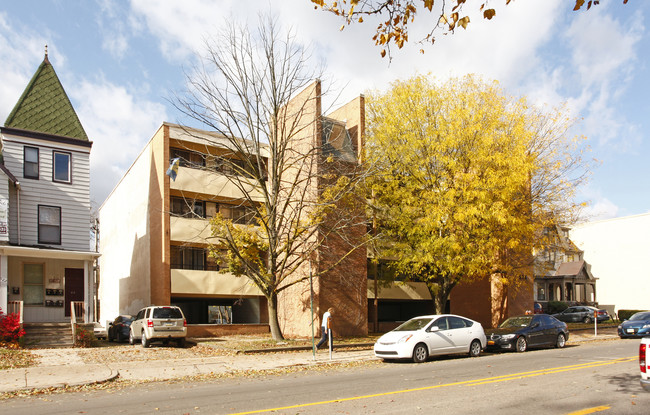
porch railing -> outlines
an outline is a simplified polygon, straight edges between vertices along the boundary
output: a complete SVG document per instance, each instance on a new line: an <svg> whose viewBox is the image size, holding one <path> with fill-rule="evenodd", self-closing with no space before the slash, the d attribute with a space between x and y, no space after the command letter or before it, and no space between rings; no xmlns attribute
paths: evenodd
<svg viewBox="0 0 650 415"><path fill-rule="evenodd" d="M19 322L22 328L23 320L23 301L8 301L7 306L7 314L11 314L14 313L18 315L19 317Z"/></svg>
<svg viewBox="0 0 650 415"><path fill-rule="evenodd" d="M71 312L70 314L71 318L72 340L74 345L75 343L76 330L78 319L80 317L82 322L85 322L85 314L84 316L85 311L84 302L74 301L70 301Z"/></svg>

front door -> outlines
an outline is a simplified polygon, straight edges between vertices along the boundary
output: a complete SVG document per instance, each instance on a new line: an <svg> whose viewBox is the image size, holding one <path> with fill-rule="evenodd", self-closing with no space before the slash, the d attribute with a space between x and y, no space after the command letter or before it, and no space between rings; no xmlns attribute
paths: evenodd
<svg viewBox="0 0 650 415"><path fill-rule="evenodd" d="M65 316L70 317L70 305L71 301L84 301L84 269L78 269L66 268L65 271Z"/></svg>

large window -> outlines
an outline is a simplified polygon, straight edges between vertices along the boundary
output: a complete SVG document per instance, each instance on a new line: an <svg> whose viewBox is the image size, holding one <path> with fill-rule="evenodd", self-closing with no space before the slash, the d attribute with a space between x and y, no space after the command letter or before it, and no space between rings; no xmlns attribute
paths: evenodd
<svg viewBox="0 0 650 415"><path fill-rule="evenodd" d="M171 213L176 216L191 217L196 217L205 218L205 205L206 205L204 201L190 199L179 197L171 197L170 203L171 205Z"/></svg>
<svg viewBox="0 0 650 415"><path fill-rule="evenodd" d="M35 179L39 178L39 148L29 147L25 146L24 149L24 162L23 166L24 168L23 177L28 178Z"/></svg>
<svg viewBox="0 0 650 415"><path fill-rule="evenodd" d="M219 267L213 258L209 257L207 249L171 245L171 263L170 265L172 269L203 270L218 271Z"/></svg>
<svg viewBox="0 0 650 415"><path fill-rule="evenodd" d="M62 152L54 151L53 154L53 181L60 182L71 183L71 154Z"/></svg>
<svg viewBox="0 0 650 415"><path fill-rule="evenodd" d="M225 219L230 219L233 223L242 224L253 224L255 219L256 213L254 209L250 207L228 205L224 204L219 204L219 211Z"/></svg>
<svg viewBox="0 0 650 415"><path fill-rule="evenodd" d="M201 154L197 152L188 150L184 150L176 148L170 148L170 161L176 158L180 158L179 164L180 166L194 168L201 168L206 166L205 157Z"/></svg>
<svg viewBox="0 0 650 415"><path fill-rule="evenodd" d="M23 300L25 305L43 305L44 301L44 275L43 264L23 264Z"/></svg>
<svg viewBox="0 0 650 415"><path fill-rule="evenodd" d="M46 244L61 244L61 208L52 206L38 205L38 242Z"/></svg>

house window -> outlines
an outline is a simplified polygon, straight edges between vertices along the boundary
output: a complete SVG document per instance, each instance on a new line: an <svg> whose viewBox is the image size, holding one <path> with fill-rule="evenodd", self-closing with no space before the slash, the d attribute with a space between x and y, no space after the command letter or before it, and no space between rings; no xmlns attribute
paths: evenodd
<svg viewBox="0 0 650 415"><path fill-rule="evenodd" d="M25 305L43 305L44 301L44 277L43 264L23 264L23 300Z"/></svg>
<svg viewBox="0 0 650 415"><path fill-rule="evenodd" d="M39 179L39 149L32 147L24 147L24 169L23 176L26 178Z"/></svg>
<svg viewBox="0 0 650 415"><path fill-rule="evenodd" d="M62 152L54 151L53 154L53 181L60 182L71 183L71 154Z"/></svg>
<svg viewBox="0 0 650 415"><path fill-rule="evenodd" d="M38 205L38 242L46 244L61 244L61 207Z"/></svg>
<svg viewBox="0 0 650 415"><path fill-rule="evenodd" d="M205 218L205 202L196 200L179 197L171 197L170 203L171 213L176 216L190 217L195 216L202 218Z"/></svg>

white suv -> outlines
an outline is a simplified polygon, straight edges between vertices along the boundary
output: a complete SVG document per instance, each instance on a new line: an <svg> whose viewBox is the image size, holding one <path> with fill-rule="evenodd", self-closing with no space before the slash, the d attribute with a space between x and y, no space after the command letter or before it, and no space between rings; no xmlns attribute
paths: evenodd
<svg viewBox="0 0 650 415"><path fill-rule="evenodd" d="M135 344L136 340L140 340L143 347L149 347L153 341L160 341L164 343L174 340L179 347L184 347L187 330L187 324L183 314L180 308L175 306L150 306L140 310L136 316L130 327L129 340L130 344Z"/></svg>

